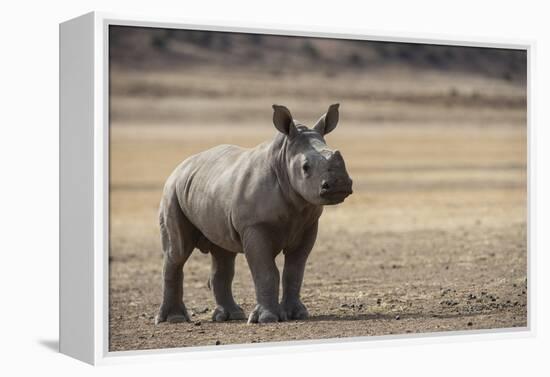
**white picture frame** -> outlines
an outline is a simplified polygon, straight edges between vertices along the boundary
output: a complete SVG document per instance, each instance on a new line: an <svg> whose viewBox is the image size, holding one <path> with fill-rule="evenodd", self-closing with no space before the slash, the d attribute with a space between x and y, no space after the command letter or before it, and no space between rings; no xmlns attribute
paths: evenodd
<svg viewBox="0 0 550 377"><path fill-rule="evenodd" d="M533 336L535 332L534 304L534 255L530 247L533 227L532 218L528 216L528 278L529 284L527 303L528 325L524 328L460 331L431 334L409 334L324 340L283 342L248 345L232 345L151 350L109 352L108 347L108 310L109 178L108 49L108 29L110 25L119 25L221 31L264 33L268 34L419 43L434 43L448 45L523 49L527 51L527 77L528 145L532 146L533 128L531 122L531 74L534 42L528 41L461 38L439 38L433 35L366 32L362 30L325 30L309 27L289 27L278 25L264 25L227 23L223 25L199 25L176 19L154 17L148 18L125 15L92 12L60 24L60 352L91 364L105 364L154 359L221 357L279 352L283 353L309 350L375 347L398 343L446 342ZM528 205L530 210L533 170L530 147L527 167Z"/></svg>

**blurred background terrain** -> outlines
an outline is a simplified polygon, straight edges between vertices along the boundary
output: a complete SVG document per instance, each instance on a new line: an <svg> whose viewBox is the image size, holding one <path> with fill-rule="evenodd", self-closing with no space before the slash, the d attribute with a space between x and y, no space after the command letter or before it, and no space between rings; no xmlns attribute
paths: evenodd
<svg viewBox="0 0 550 377"><path fill-rule="evenodd" d="M453 71L475 74L512 81L525 82L526 64L526 55L524 51L504 49L367 41L268 35L151 28L142 28L119 26L111 26L110 43L111 50L110 58L113 65L125 68L132 67L142 69L175 69L183 65L187 68L194 66L215 66L223 68L229 65L234 65L260 71L270 70L275 74L279 72L310 70L312 67L336 74L339 69L352 70L363 74L366 68L386 68L390 66L443 71Z"/></svg>
<svg viewBox="0 0 550 377"><path fill-rule="evenodd" d="M527 326L526 164L527 143L526 51L431 45L129 27L110 28L110 350L120 350L343 337ZM158 206L164 182L176 165L189 156L224 142L252 147L276 135L271 120L273 103L285 104L301 122L311 125L334 101L341 104L340 125L326 138L329 145L342 151L354 183L354 194L341 205L327 208L321 219L319 236L306 270L302 297L312 317L309 321L280 323L267 326L248 326L243 322L216 324L208 320L215 303L206 285L210 257L196 252L185 266L184 298L196 324L153 324L161 293L161 256L157 219ZM244 258L238 257L234 290L236 299L248 312L254 305L253 284Z"/></svg>

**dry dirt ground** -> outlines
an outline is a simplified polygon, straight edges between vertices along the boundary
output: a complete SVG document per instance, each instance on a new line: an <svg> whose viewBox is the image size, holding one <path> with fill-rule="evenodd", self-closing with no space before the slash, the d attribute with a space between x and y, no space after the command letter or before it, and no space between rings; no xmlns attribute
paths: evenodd
<svg viewBox="0 0 550 377"><path fill-rule="evenodd" d="M247 86L240 77L222 78L213 74L199 86L196 75L176 75L170 80L163 74L151 77L132 73L113 75L112 90L110 221L110 351L250 343L478 329L522 327L527 325L526 129L525 124L524 87L479 79L428 75L403 76L401 80L374 79L360 83L347 100L343 93L306 98L302 93L319 86L323 78L295 78L282 85L277 78L262 78L263 88L254 80ZM341 125L327 137L328 144L342 151L354 183L354 194L341 205L326 208L320 223L319 236L306 268L302 296L312 318L305 320L263 325L247 325L245 321L214 323L209 318L215 302L206 285L211 257L196 251L185 266L184 299L194 323L153 325L161 297L161 255L157 219L158 205L164 180L179 162L192 154L223 142L251 146L273 137L270 103L283 101L296 111L301 122L310 123L323 112L333 96L341 101ZM247 313L254 307L253 283L243 255L238 257L233 293ZM291 81L300 83L300 90L288 92Z"/></svg>

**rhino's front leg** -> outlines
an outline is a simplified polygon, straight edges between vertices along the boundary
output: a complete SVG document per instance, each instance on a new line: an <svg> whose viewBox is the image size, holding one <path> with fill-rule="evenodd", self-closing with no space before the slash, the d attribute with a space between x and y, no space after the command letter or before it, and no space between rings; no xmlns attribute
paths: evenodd
<svg viewBox="0 0 550 377"><path fill-rule="evenodd" d="M295 319L299 320L308 318L309 314L306 308L300 298L300 292L302 284L306 262L310 252L312 250L317 234L318 223L316 222L312 227L305 232L301 243L296 247L285 251L285 258L283 274L283 295L281 305L288 319Z"/></svg>
<svg viewBox="0 0 550 377"><path fill-rule="evenodd" d="M257 305L249 316L248 323L264 323L282 321L287 319L278 302L280 278L278 269L275 262L275 258L280 250L279 242L273 236L277 232L271 232L264 228L255 228L253 229L248 229L243 236L243 240L244 252L253 277L255 288Z"/></svg>

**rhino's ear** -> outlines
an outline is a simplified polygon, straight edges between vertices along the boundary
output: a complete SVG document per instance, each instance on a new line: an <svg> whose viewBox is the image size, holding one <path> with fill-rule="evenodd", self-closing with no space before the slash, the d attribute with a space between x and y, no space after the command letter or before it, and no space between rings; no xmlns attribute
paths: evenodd
<svg viewBox="0 0 550 377"><path fill-rule="evenodd" d="M273 122L276 128L282 133L288 136L292 136L296 130L292 116L289 110L285 106L273 104L273 109L274 110L273 117Z"/></svg>
<svg viewBox="0 0 550 377"><path fill-rule="evenodd" d="M337 103L331 105L328 110L327 113L322 116L318 121L313 128L317 131L322 135L325 135L332 131L337 125L339 118L339 104Z"/></svg>

